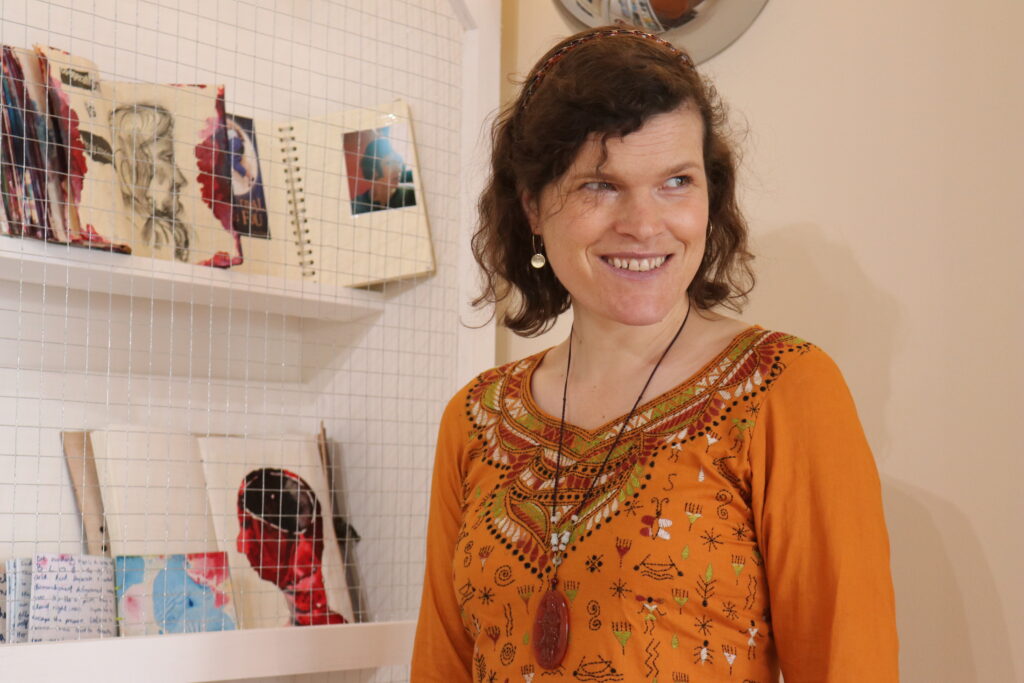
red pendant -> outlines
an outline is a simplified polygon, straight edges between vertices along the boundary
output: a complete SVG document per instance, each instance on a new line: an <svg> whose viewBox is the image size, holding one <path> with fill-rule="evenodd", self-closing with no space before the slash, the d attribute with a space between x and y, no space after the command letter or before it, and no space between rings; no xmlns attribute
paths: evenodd
<svg viewBox="0 0 1024 683"><path fill-rule="evenodd" d="M533 628L533 648L538 664L545 669L554 669L560 666L566 654L569 635L569 606L565 596L555 589L546 591L539 603Z"/></svg>

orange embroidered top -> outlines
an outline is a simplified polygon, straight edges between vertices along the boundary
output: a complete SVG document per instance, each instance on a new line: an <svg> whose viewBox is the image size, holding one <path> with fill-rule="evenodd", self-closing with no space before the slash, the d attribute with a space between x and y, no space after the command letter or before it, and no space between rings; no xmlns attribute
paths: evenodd
<svg viewBox="0 0 1024 683"><path fill-rule="evenodd" d="M581 509L579 505L620 429L622 418L591 432L565 424L558 501L552 501L559 419L540 410L531 398L530 381L541 354L485 372L455 395L444 415L440 429L428 526L426 575L412 666L413 683L584 681L770 683L782 670L786 683L864 681L887 683L898 679L894 602L878 475L849 393L837 367L823 351L795 337L752 326L691 379L640 406ZM559 670L540 668L530 644L537 603L550 583L550 535L572 528L571 514L579 515L557 576L571 607L568 651ZM562 523L551 523L553 504Z"/></svg>

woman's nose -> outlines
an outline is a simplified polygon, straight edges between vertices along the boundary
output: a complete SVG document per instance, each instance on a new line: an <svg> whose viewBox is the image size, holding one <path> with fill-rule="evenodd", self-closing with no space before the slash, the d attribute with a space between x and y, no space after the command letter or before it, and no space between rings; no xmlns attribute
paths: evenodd
<svg viewBox="0 0 1024 683"><path fill-rule="evenodd" d="M623 192L617 202L615 228L620 233L632 236L638 239L646 239L660 231L663 222L662 209L654 197L642 192Z"/></svg>

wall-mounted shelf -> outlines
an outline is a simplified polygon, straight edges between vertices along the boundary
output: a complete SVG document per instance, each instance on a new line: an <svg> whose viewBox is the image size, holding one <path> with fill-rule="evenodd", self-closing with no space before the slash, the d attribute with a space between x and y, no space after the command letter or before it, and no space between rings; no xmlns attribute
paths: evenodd
<svg viewBox="0 0 1024 683"><path fill-rule="evenodd" d="M105 683L172 683L230 680L407 665L410 659L415 627L413 620L303 628L278 628L237 631L10 645L0 646L0 668L4 680L18 681L101 680Z"/></svg>
<svg viewBox="0 0 1024 683"><path fill-rule="evenodd" d="M275 314L340 322L358 320L383 311L383 296L377 292L320 285L306 281L294 280L113 253L30 239L0 237L0 279L46 286L171 302L188 302L192 305L254 310Z"/></svg>

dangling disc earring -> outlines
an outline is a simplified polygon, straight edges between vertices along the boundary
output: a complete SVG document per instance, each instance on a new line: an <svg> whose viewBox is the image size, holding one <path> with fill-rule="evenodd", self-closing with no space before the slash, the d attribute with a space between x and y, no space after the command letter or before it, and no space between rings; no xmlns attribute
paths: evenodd
<svg viewBox="0 0 1024 683"><path fill-rule="evenodd" d="M531 234L532 245L534 253L530 261L531 266L535 269L540 269L544 267L547 262L546 258L537 245L536 234Z"/></svg>

